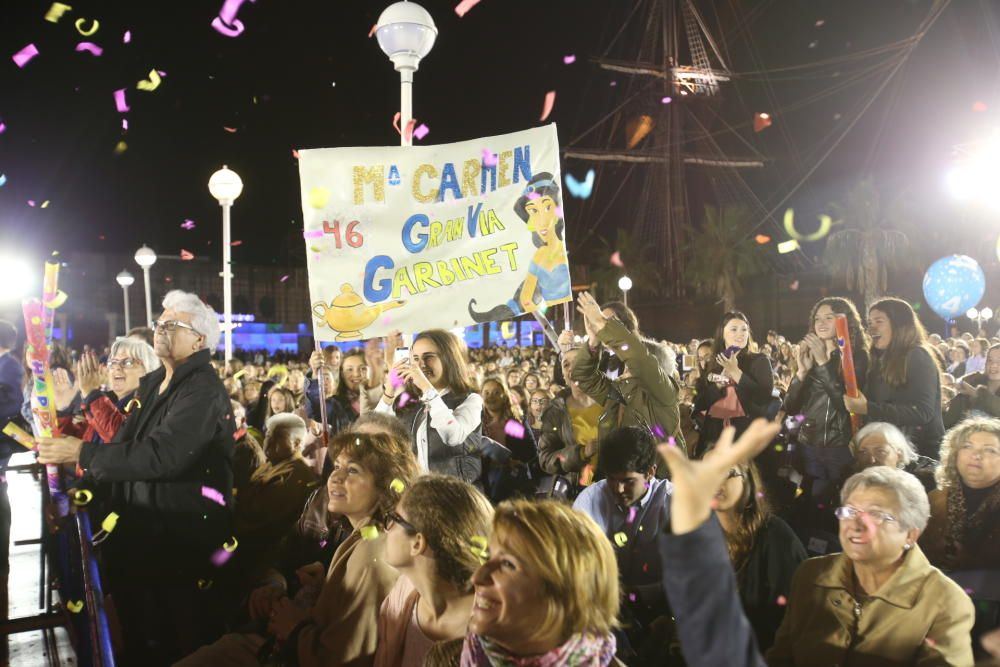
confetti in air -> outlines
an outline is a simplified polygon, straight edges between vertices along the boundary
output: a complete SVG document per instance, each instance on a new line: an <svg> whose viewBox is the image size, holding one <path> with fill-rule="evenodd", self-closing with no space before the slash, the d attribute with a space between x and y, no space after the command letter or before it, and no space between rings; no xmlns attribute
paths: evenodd
<svg viewBox="0 0 1000 667"><path fill-rule="evenodd" d="M83 52L85 51L95 56L101 56L103 52L103 49L97 45L91 42L81 42L75 47L75 51L79 52Z"/></svg>
<svg viewBox="0 0 1000 667"><path fill-rule="evenodd" d="M201 495L206 498L222 506L226 505L224 495L216 489L202 485L201 490Z"/></svg>
<svg viewBox="0 0 1000 667"><path fill-rule="evenodd" d="M544 100L543 109L540 119L540 121L544 121L548 118L552 111L554 106L556 95L556 91L549 91L546 95Z"/></svg>
<svg viewBox="0 0 1000 667"><path fill-rule="evenodd" d="M523 438L525 434L525 427L518 421L512 419L507 421L504 427L504 432L509 436L519 439Z"/></svg>
<svg viewBox="0 0 1000 667"><path fill-rule="evenodd" d="M18 67L22 68L32 59L40 53L34 44L29 44L13 55L13 60Z"/></svg>
<svg viewBox="0 0 1000 667"><path fill-rule="evenodd" d="M467 13L475 6L481 1L479 0L462 0L455 8L455 12L459 17L463 17Z"/></svg>

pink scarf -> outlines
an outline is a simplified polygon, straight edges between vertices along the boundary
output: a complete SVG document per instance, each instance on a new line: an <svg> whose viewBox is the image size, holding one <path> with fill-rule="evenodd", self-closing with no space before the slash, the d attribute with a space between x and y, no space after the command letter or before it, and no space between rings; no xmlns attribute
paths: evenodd
<svg viewBox="0 0 1000 667"><path fill-rule="evenodd" d="M527 657L515 657L485 637L470 633L465 639L459 667L555 667L564 665L568 667L606 667L613 660L616 648L616 642L613 635L598 636L591 634L574 634L566 642L544 654Z"/></svg>

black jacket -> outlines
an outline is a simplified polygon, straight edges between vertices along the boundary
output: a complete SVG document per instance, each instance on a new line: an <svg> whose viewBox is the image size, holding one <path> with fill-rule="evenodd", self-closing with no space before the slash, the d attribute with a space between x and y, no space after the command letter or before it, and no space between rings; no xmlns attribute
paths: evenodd
<svg viewBox="0 0 1000 667"><path fill-rule="evenodd" d="M210 361L209 350L198 351L177 368L165 392L158 394L166 373L164 367L143 376L136 394L140 404L133 408L112 443L84 443L78 462L92 481L112 483L111 509L119 515L117 525L103 546L106 567L118 576L156 577L161 583L175 575L191 585L193 572L211 572L210 555L231 538L234 431L230 400ZM209 487L223 496L224 506L204 496L202 488Z"/></svg>
<svg viewBox="0 0 1000 667"><path fill-rule="evenodd" d="M889 422L899 427L915 446L920 454L937 460L941 441L944 434L939 368L928 352L918 347L910 351L907 360L907 375L905 383L898 387L893 387L884 381L880 373L879 350L874 352L865 394L868 402L867 422Z"/></svg>
<svg viewBox="0 0 1000 667"><path fill-rule="evenodd" d="M794 379L790 385L783 406L786 415L802 415L803 419L799 428L798 443L818 447L839 447L848 445L852 437L850 415L844 404L843 397L845 391L839 350L834 350L828 363L823 365L816 364L809 371L805 380ZM868 353L864 350L855 350L853 354L856 380L863 393L868 369Z"/></svg>
<svg viewBox="0 0 1000 667"><path fill-rule="evenodd" d="M757 353L747 352L739 357L739 366L743 374L736 388L736 395L747 417L732 418L731 423L736 430L736 438L740 435L756 417L766 417L773 390L773 375L770 361L766 355ZM723 389L713 382L708 381L708 373L702 373L695 388L697 393L694 408L695 415L704 412L698 443L698 455L704 453L708 446L716 441L724 428L723 420L708 416L707 412L715 402L724 397Z"/></svg>

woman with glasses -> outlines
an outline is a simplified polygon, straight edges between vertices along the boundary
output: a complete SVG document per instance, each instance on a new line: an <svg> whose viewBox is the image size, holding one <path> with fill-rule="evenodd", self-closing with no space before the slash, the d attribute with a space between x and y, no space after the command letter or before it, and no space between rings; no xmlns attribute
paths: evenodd
<svg viewBox="0 0 1000 667"><path fill-rule="evenodd" d="M546 390L539 387L529 394L527 420L534 435L537 443L542 434L542 416L551 403L551 394Z"/></svg>
<svg viewBox="0 0 1000 667"><path fill-rule="evenodd" d="M775 634L782 621L785 609L780 601L790 594L792 577L798 565L808 557L803 545L789 526L780 518L772 513L768 497L756 465L752 462L746 462L732 467L716 494L714 511L723 530L731 562L736 575L742 605L752 624L759 648L765 652L773 643ZM705 453L705 460L710 461L719 455L714 448Z"/></svg>
<svg viewBox="0 0 1000 667"><path fill-rule="evenodd" d="M94 442L110 442L137 402L135 396L141 377L161 366L153 350L147 343L129 338L121 338L113 343L106 364L101 364L93 351L85 351L75 365L75 374L83 400L81 406L84 423L75 423L70 417L60 421L61 432Z"/></svg>
<svg viewBox="0 0 1000 667"><path fill-rule="evenodd" d="M1000 567L1000 419L979 416L969 418L955 426L946 434L941 447L942 460L936 472L939 489L930 493L931 519L920 543L932 563L944 569L995 569Z"/></svg>
<svg viewBox="0 0 1000 667"><path fill-rule="evenodd" d="M930 564L916 541L927 524L930 508L924 488L911 474L884 466L874 466L852 476L841 491L841 507L836 509L842 553L805 560L795 574L783 621L767 658L769 666L856 665L935 665L966 666L974 664L970 637L975 611L970 599L956 583Z"/></svg>
<svg viewBox="0 0 1000 667"><path fill-rule="evenodd" d="M471 577L486 555L486 546L493 515L493 508L483 494L466 482L445 475L429 475L418 479L404 494L394 511L387 515L385 561L402 574L383 603L379 616L379 644L375 658L375 667L420 667L434 642L457 640L465 636L474 598Z"/></svg>
<svg viewBox="0 0 1000 667"><path fill-rule="evenodd" d="M389 336L385 346L386 365L393 369L384 380L382 397L374 411L399 416L408 426L416 446L417 458L423 470L456 476L470 483L478 482L483 471L479 447L481 442L483 400L471 384L464 343L448 331L431 329L416 336L409 357L398 361L394 359L399 342L399 333Z"/></svg>
<svg viewBox="0 0 1000 667"><path fill-rule="evenodd" d="M845 479L852 474L873 466L882 465L900 469L913 475L920 481L928 492L936 489L935 472L939 462L918 454L900 429L894 425L884 422L871 422L860 429L851 440L850 448L854 461L852 470L843 474Z"/></svg>

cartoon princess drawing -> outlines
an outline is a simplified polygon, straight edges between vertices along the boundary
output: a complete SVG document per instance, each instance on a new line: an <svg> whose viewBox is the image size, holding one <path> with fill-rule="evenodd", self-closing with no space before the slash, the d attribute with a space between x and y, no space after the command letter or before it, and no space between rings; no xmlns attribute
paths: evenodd
<svg viewBox="0 0 1000 667"><path fill-rule="evenodd" d="M514 211L527 225L536 249L528 268L528 274L510 301L483 312L475 312L476 299L469 300L469 313L476 322L506 320L522 314L534 311L542 301L551 304L565 302L572 298L570 276L563 237L565 224L562 215L558 184L550 173L540 172L529 181L522 195L514 204Z"/></svg>

